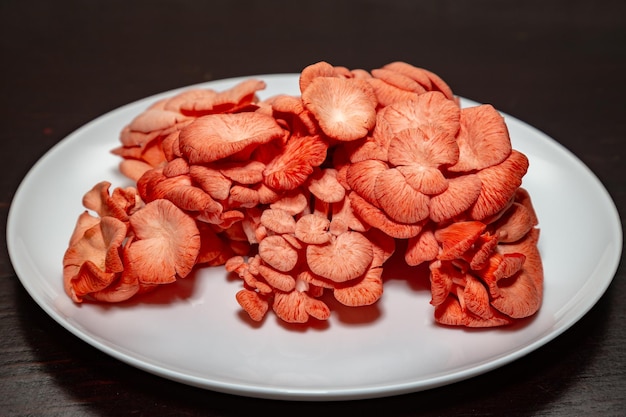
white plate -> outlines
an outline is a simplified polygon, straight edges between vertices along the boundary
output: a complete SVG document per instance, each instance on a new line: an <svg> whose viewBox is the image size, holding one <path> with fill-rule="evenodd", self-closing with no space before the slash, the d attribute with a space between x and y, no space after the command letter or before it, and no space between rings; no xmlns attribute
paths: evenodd
<svg viewBox="0 0 626 417"><path fill-rule="evenodd" d="M374 308L336 310L326 326L306 329L279 324L272 314L259 326L252 325L241 312L234 296L242 283L228 278L222 268L204 269L193 278L182 281L168 293L162 291L140 301L122 305L73 304L62 289L62 257L80 211L82 195L100 180L108 180L115 186L130 185L117 171L119 159L109 151L117 145L121 128L153 102L179 90L147 98L112 111L77 130L49 151L30 171L18 189L10 210L7 231L8 248L15 270L28 293L52 318L79 338L121 361L163 377L211 390L255 397L295 400L341 400L377 397L424 390L469 378L516 360L555 338L579 320L597 302L611 282L621 256L622 238L620 220L613 202L595 175L567 150L537 130L512 117L506 116L514 147L528 155L531 164L523 185L532 196L541 226L540 248L545 268L545 299L539 314L514 328L482 330L449 329L435 326L428 288L417 280L390 279L385 282L385 295ZM262 97L279 93L298 94L297 74L259 76L269 84ZM226 89L242 79L229 79L201 85L219 90ZM464 99L464 105L477 104Z"/></svg>

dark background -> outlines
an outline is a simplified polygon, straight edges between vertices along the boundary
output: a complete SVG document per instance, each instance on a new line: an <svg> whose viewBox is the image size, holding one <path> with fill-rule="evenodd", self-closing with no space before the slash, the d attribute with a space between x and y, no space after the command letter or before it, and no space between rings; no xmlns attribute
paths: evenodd
<svg viewBox="0 0 626 417"><path fill-rule="evenodd" d="M1 81L0 180L0 230L4 236L10 202L25 173L48 149L83 124L126 103L170 89L221 78L259 74L299 72L307 65L322 60L352 68L372 69L399 59L431 70L446 80L457 94L498 108L540 129L572 151L599 177L616 203L622 219L626 213L626 1L530 1L462 0L432 1L386 0L340 1L82 1L0 0L0 77ZM269 415L349 414L367 416L394 415L498 415L521 416L622 415L626 409L626 275L623 260L610 287L595 307L578 323L554 341L514 363L471 380L420 393L382 399L335 403L294 403L244 398L206 391L171 382L124 365L75 338L46 315L27 294L12 270L4 239L0 245L0 415L248 416L261 411Z"/></svg>

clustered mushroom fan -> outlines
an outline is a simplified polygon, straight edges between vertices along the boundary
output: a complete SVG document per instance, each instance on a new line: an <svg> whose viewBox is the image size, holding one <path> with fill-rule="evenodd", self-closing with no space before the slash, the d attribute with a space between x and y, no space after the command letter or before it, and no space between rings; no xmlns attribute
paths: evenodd
<svg viewBox="0 0 626 417"><path fill-rule="evenodd" d="M266 86L263 81L250 78L223 92L194 88L155 103L124 127L115 154L121 156L120 171L135 182L134 186L114 189L104 180L84 195L85 212L80 215L63 259L65 292L75 301L119 302L187 277L194 268L222 266L243 280L235 299L254 321L261 321L270 309L283 321L295 323L329 319L331 312L324 297L332 297L349 308L377 303L383 293L383 267L402 242L404 261L411 271L428 271L435 321L445 325L483 327L506 325L536 313L542 302L543 270L537 244L539 236L538 221L528 193L521 185L529 164L526 156L512 147L504 118L489 104L463 108L446 83L433 72L398 61L368 72L319 62L304 68L299 77L300 96L279 95L261 101L256 94Z"/></svg>

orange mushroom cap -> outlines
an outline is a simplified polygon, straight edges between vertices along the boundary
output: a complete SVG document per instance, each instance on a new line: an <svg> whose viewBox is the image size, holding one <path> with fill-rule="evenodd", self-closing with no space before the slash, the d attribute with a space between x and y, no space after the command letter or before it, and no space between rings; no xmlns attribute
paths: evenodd
<svg viewBox="0 0 626 417"><path fill-rule="evenodd" d="M427 91L419 82L401 72L395 71L391 68L384 68L372 69L371 74L374 78L379 79L390 85L402 90L419 94L424 93Z"/></svg>
<svg viewBox="0 0 626 417"><path fill-rule="evenodd" d="M435 237L442 247L442 252L438 255L438 259L445 260L451 260L459 258L467 251L471 248L474 243L486 229L486 225L477 221L463 221L461 222L456 222L435 231Z"/></svg>
<svg viewBox="0 0 626 417"><path fill-rule="evenodd" d="M314 298L310 296L305 292L295 290L287 293L283 292L275 293L272 307L277 316L288 323L307 323L311 316L319 320L327 320L330 316L330 310L326 304L322 301Z"/></svg>
<svg viewBox="0 0 626 417"><path fill-rule="evenodd" d="M382 278L383 268L369 268L362 279L355 283L350 283L350 285L337 285L333 290L333 295L335 299L344 305L354 307L372 305L380 299L383 293L383 280Z"/></svg>
<svg viewBox="0 0 626 417"><path fill-rule="evenodd" d="M503 117L490 105L484 104L460 110L460 128L456 138L459 149L458 161L447 169L453 172L463 172L479 170L501 163L508 157L512 149L507 127Z"/></svg>
<svg viewBox="0 0 626 417"><path fill-rule="evenodd" d="M196 184L216 200L220 201L228 198L233 181L228 178L217 169L202 165L191 165L189 171L189 175L193 182Z"/></svg>
<svg viewBox="0 0 626 417"><path fill-rule="evenodd" d="M368 159L351 164L348 168L346 174L346 180L351 190L355 193L374 206L379 207L379 203L377 199L376 190L378 176L390 168L385 162L373 159Z"/></svg>
<svg viewBox="0 0 626 417"><path fill-rule="evenodd" d="M517 190L521 185L523 176L526 174L529 164L528 158L519 151L513 150L507 158L500 164L478 171L477 174L481 181L481 192L476 202L470 209L469 213L472 218L478 220L483 220L499 212L509 205Z"/></svg>
<svg viewBox="0 0 626 417"><path fill-rule="evenodd" d="M123 188L117 187L109 194L111 183L107 181L102 181L96 185L84 195L82 201L85 208L92 210L97 213L100 217L111 216L123 221L127 221L128 215L141 207L142 202L140 197L136 188L132 187Z"/></svg>
<svg viewBox="0 0 626 417"><path fill-rule="evenodd" d="M430 197L414 188L409 184L405 175L398 169L389 169L380 173L376 178L374 192L377 201L381 209L392 219L400 223L411 224L417 223L428 218L429 214L429 205Z"/></svg>
<svg viewBox="0 0 626 417"><path fill-rule="evenodd" d="M299 77L299 83L300 91L303 92L305 91L313 80L318 77L333 77L337 75L337 73L334 66L329 63L325 61L319 61L318 63L311 64L304 68L302 70Z"/></svg>
<svg viewBox="0 0 626 417"><path fill-rule="evenodd" d="M195 264L201 245L200 233L194 220L168 200L160 199L149 203L130 217L130 224L136 239L126 245L124 249L127 262L126 271L136 277L141 283L160 284L171 283L179 277L184 278L189 274Z"/></svg>
<svg viewBox="0 0 626 417"><path fill-rule="evenodd" d="M348 231L336 237L326 244L320 245L308 245L306 251L306 260L309 267L313 273L336 282L344 282L358 277L365 273L372 261L374 256L372 246L368 239L358 232Z"/></svg>
<svg viewBox="0 0 626 417"><path fill-rule="evenodd" d="M292 271L298 262L298 251L286 240L280 235L271 235L273 236L268 236L259 242L259 255L263 261L277 270L283 272Z"/></svg>
<svg viewBox="0 0 626 417"><path fill-rule="evenodd" d="M345 196L346 190L337 179L337 170L333 168L327 168L323 169L314 169L309 179L308 188L311 193L321 200L328 203L334 203L342 201Z"/></svg>
<svg viewBox="0 0 626 417"><path fill-rule="evenodd" d="M274 209L270 208L263 211L260 218L260 223L267 229L279 234L283 234L294 233L296 229L296 221L290 212L280 209Z"/></svg>
<svg viewBox="0 0 626 417"><path fill-rule="evenodd" d="M243 289L236 293L236 299L240 306L247 312L251 319L258 322L262 320L269 308L269 304L268 300L255 291Z"/></svg>
<svg viewBox="0 0 626 417"><path fill-rule="evenodd" d="M400 61L397 61L386 64L381 68L398 73L404 75L413 80L419 84L427 91L431 91L433 87L431 80L427 71L422 68L417 67L405 62Z"/></svg>
<svg viewBox="0 0 626 417"><path fill-rule="evenodd" d="M282 137L284 133L273 117L261 113L251 112L243 112L232 114L213 114L201 117L182 129L179 138L180 151L190 164L197 164L211 162L222 159L243 151L247 148L263 144Z"/></svg>
<svg viewBox="0 0 626 417"><path fill-rule="evenodd" d="M452 219L464 212L474 205L480 195L482 182L476 174L470 174L452 178L447 180L448 188L438 195L431 196L429 207L430 213L430 217L434 222L439 223Z"/></svg>
<svg viewBox="0 0 626 417"><path fill-rule="evenodd" d="M148 109L139 115L129 123L129 127L130 131L136 131L146 133L164 130L188 119L188 117L174 111L159 109Z"/></svg>
<svg viewBox="0 0 626 417"><path fill-rule="evenodd" d="M392 219L383 211L362 198L358 193L352 192L349 195L351 207L356 215L363 220L364 223L381 230L388 235L400 239L406 239L418 235L423 227L423 222L408 224L399 222Z"/></svg>
<svg viewBox="0 0 626 417"><path fill-rule="evenodd" d="M305 214L297 220L294 231L295 237L302 242L309 244L316 244L316 245L328 243L332 237L329 230L331 222L325 217L315 214Z"/></svg>
<svg viewBox="0 0 626 417"><path fill-rule="evenodd" d="M537 244L540 234L539 229L534 228L521 240L513 244L503 244L498 246L498 251L505 256L511 256L516 257L518 253L524 255L524 261L521 270L514 275L497 281L494 289L497 295L491 303L494 307L508 316L515 318L522 318L530 316L536 313L542 304L544 275L541 257Z"/></svg>
<svg viewBox="0 0 626 417"><path fill-rule="evenodd" d="M112 283L124 269L124 267L119 251L127 234L127 224L113 217L107 216L100 219L94 219L89 214L85 213L79 217L70 245L64 253L63 264L64 287L67 294L76 302L82 302L84 296L103 289Z"/></svg>
<svg viewBox="0 0 626 417"><path fill-rule="evenodd" d="M302 93L302 98L305 108L311 112L319 124L322 131L331 138L341 141L351 141L365 137L375 125L377 100L373 91L367 82L359 79L350 79L331 77L318 77L313 79Z"/></svg>
<svg viewBox="0 0 626 417"><path fill-rule="evenodd" d="M384 108L381 112L395 133L410 128L420 128L424 129L424 126L435 126L450 135L455 137L460 127L460 115L461 111L459 107L455 102L448 99L441 92L428 92L406 101L398 102Z"/></svg>
<svg viewBox="0 0 626 417"><path fill-rule="evenodd" d="M448 297L444 302L435 308L435 320L441 324L451 326L463 326L477 328L497 327L512 324L514 320L492 309L493 316L489 318L483 318L462 307L458 299L453 297Z"/></svg>
<svg viewBox="0 0 626 417"><path fill-rule="evenodd" d="M377 78L364 79L371 87L377 100L379 108L383 108L386 106L396 103L413 99L417 96L416 92L411 91L400 88L389 83L384 80Z"/></svg>
<svg viewBox="0 0 626 417"><path fill-rule="evenodd" d="M292 137L284 146L281 153L268 163L263 173L264 177L264 183L270 187L280 191L292 190L302 185L313 171L313 168L322 164L326 158L327 154L328 144L317 135L314 136Z"/></svg>
<svg viewBox="0 0 626 417"><path fill-rule="evenodd" d="M424 228L417 236L409 238L405 255L405 262L410 266L416 266L428 261L435 260L439 252L439 246L437 241L435 238L433 230L429 228Z"/></svg>

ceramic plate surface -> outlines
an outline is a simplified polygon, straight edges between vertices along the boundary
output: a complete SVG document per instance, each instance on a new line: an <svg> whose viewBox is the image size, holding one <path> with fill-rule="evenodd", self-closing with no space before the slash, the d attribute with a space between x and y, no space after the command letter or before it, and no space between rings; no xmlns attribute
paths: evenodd
<svg viewBox="0 0 626 417"><path fill-rule="evenodd" d="M177 90L146 98L113 111L82 127L52 148L29 172L18 189L11 207L7 229L8 246L14 269L31 297L58 323L89 344L122 361L162 377L211 390L253 397L294 400L341 400L379 397L423 390L470 378L508 363L546 344L577 322L597 302L612 281L621 255L622 235L618 212L602 184L584 164L554 140L515 118L505 115L514 147L527 155L531 166L522 184L531 194L540 222L541 236L539 245L545 270L545 298L540 312L533 318L510 329L469 330L443 328L434 324L429 290L422 281L402 276L406 269L387 272L384 297L374 306L360 309L337 309L326 325L307 329L282 325L271 315L257 327L246 320L234 298L242 283L228 277L223 268L207 268L166 290L122 305L74 304L64 293L62 283L62 258L78 215L83 211L81 196L100 180L110 181L114 187L131 185L117 170L119 159L109 151L118 145L119 130L157 99L174 94ZM297 74L257 76L267 82L262 98L281 93L299 95ZM230 79L199 85L219 90L230 87L242 79ZM463 99L464 106L477 104Z"/></svg>

